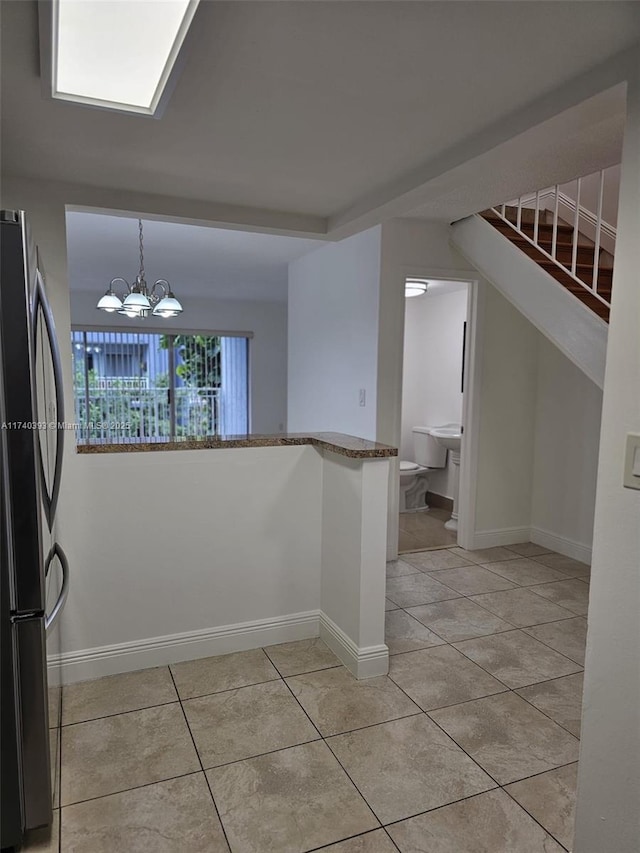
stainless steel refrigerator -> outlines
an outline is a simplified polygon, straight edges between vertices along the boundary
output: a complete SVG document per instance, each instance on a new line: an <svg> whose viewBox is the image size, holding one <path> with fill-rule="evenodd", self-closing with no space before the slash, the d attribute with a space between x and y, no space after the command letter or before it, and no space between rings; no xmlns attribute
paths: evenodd
<svg viewBox="0 0 640 853"><path fill-rule="evenodd" d="M60 356L40 258L23 211L0 211L0 579L1 583L0 614L1 703L0 728L0 847L18 850L28 830L50 825L59 745L59 728L49 728L47 669L47 640L55 643L56 625L68 592L68 568L66 556L56 537L56 511L60 487L64 438L64 410Z"/></svg>

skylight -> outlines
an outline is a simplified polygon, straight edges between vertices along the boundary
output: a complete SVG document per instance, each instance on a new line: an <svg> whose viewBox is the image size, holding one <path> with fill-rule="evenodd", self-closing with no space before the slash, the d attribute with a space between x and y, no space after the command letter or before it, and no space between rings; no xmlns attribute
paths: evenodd
<svg viewBox="0 0 640 853"><path fill-rule="evenodd" d="M198 4L198 0L52 0L52 97L101 107L153 115L157 109Z"/></svg>

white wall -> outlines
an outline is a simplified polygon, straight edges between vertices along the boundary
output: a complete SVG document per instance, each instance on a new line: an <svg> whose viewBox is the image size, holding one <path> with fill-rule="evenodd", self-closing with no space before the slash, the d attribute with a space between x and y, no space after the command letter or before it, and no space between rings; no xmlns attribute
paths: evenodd
<svg viewBox="0 0 640 853"><path fill-rule="evenodd" d="M537 374L537 354L538 332L491 284L481 282L481 293L484 303L484 318L480 397L480 411L475 520L475 531L482 534L490 531L529 528L531 520Z"/></svg>
<svg viewBox="0 0 640 853"><path fill-rule="evenodd" d="M623 152L616 255L604 391L594 535L585 678L575 846L576 853L637 853L640 843L640 677L640 492L622 487L626 433L640 433L640 289L637 282L640 265L640 242L637 235L640 218L640 68L637 64L628 86L628 111Z"/></svg>
<svg viewBox="0 0 640 853"><path fill-rule="evenodd" d="M290 431L337 431L370 439L376 438L376 384L381 228L377 227L337 243L324 246L291 263L289 271L288 322L288 427ZM366 406L359 404L359 389L365 390Z"/></svg>
<svg viewBox="0 0 640 853"><path fill-rule="evenodd" d="M190 298L184 300L184 311L174 329L181 331L248 332L254 333L250 343L250 371L251 431L255 433L275 433L287 428L287 303L241 300L221 300L213 298ZM100 326L125 330L135 327L125 324L125 320L95 309L99 293L73 290L71 294L71 322L75 325ZM171 323L149 317L139 329L172 331Z"/></svg>
<svg viewBox="0 0 640 853"><path fill-rule="evenodd" d="M67 435L58 518L58 537L69 558L71 579L69 597L59 627L62 654L69 655L84 649L136 641L167 634L319 607L321 484L321 456L311 448L285 448L91 456L74 453L72 433ZM73 412L69 294L67 277L64 196L48 196L34 183L6 180L2 203L27 209L41 251L61 349L67 415ZM139 508L143 528L136 532L131 521L133 507ZM169 523L180 506L174 533Z"/></svg>
<svg viewBox="0 0 640 853"><path fill-rule="evenodd" d="M602 205L602 220L615 227L617 223L617 207L620 189L620 164L605 169ZM580 206L594 214L597 214L600 188L600 177L598 172L582 178L580 190ZM576 180L560 186L559 190L571 198L575 204L577 189ZM546 203L551 210L552 204Z"/></svg>
<svg viewBox="0 0 640 853"><path fill-rule="evenodd" d="M405 313L404 281L407 275L424 275L446 279L474 279L475 274L449 244L449 228L446 223L407 219L396 219L383 223L380 280L380 301L378 339L377 404L377 440L398 447L401 441L402 390L403 384L403 344ZM390 465L387 553L389 560L397 556L399 488L398 460Z"/></svg>
<svg viewBox="0 0 640 853"><path fill-rule="evenodd" d="M483 346L475 528L478 546L516 541L530 529L533 537L550 547L588 561L591 552L602 395L599 388L525 318L491 285L483 282L481 289L484 300Z"/></svg>
<svg viewBox="0 0 640 853"><path fill-rule="evenodd" d="M465 286L441 284L423 296L406 299L403 369L402 426L400 449L400 459L415 461L412 428L417 425L439 425L447 423L461 423L463 399L461 389L463 327L467 314L467 290ZM434 470L429 473L429 491L453 498L452 466L449 461L448 469Z"/></svg>
<svg viewBox="0 0 640 853"><path fill-rule="evenodd" d="M478 548L492 539L507 541L528 536L532 527L553 537L552 547L567 547L582 559L589 556L595 494L594 459L598 449L599 399L598 388L540 333L510 302L468 265L449 243L449 229L443 224L419 220L395 220L382 225L382 243L378 359L378 399L377 440L407 449L407 436L402 436L403 338L405 326L404 278L411 274L426 274L435 277L475 280L477 328L468 330L468 341L477 334L477 405L479 434L474 448L470 431L464 434L475 459L466 459L471 468L477 466L474 477L475 516L469 526ZM391 465L388 529L388 557L393 556L397 541L397 465ZM560 424L562 435L555 443L549 440L549 431ZM467 399L471 391L472 376L467 377ZM576 424L581 424L579 440L575 435Z"/></svg>
<svg viewBox="0 0 640 853"><path fill-rule="evenodd" d="M294 448L260 448L137 453L76 455L63 488L65 529L62 535L72 569L71 591L63 622L63 653L313 610L319 606L321 483L321 456L311 447Z"/></svg>
<svg viewBox="0 0 640 853"><path fill-rule="evenodd" d="M372 460L364 465L355 460L324 452L323 491L321 605L322 613L320 635L341 657L353 673L359 677L386 674L388 667L388 650L384 642L384 624L386 523L386 506L389 459ZM358 647L357 660L341 654L341 645L349 647L353 642ZM345 634L352 642L344 643Z"/></svg>
<svg viewBox="0 0 640 853"><path fill-rule="evenodd" d="M287 447L90 455L77 454L67 436L57 527L58 539L69 557L71 581L68 601L56 632L62 656L52 662L72 680L318 634L323 534L322 499L323 455L311 447ZM8 180L3 185L3 204L28 210L41 251L61 349L67 415L73 412L69 298L65 233L65 194L46 194L37 183ZM378 523L385 510L387 461L372 461L381 478L359 512L362 524L347 531L359 543L372 540L364 521ZM378 636L364 635L363 642L375 647L374 674L386 670L388 656L381 627ZM384 579L384 548L381 540L369 560L368 571ZM351 638L345 630L349 663L359 670L358 637ZM381 585L379 613L370 614L374 631L383 624ZM350 561L348 568L361 576L362 562ZM342 539L346 554L355 552L348 540Z"/></svg>
<svg viewBox="0 0 640 853"><path fill-rule="evenodd" d="M67 519L64 540L72 571L71 593L61 623L62 650L50 663L65 682L318 635L328 627L330 645L358 678L387 673L389 652L384 643L385 520L388 471L388 459L354 460L311 447L254 448L76 455L73 464L73 489L65 485L65 506L75 506L75 525Z"/></svg>
<svg viewBox="0 0 640 853"><path fill-rule="evenodd" d="M470 267L449 244L449 227L444 223L425 220L395 219L384 223L382 227L382 247L380 281L380 312L378 356L378 393L377 440L399 447L401 439L401 425L403 370L403 353L402 346L405 318L404 282L408 275L430 275L435 278L464 278ZM472 270L470 278L477 277Z"/></svg>
<svg viewBox="0 0 640 853"><path fill-rule="evenodd" d="M544 336L538 335L538 372L531 523L538 536L548 534L562 538L590 551L592 541L602 402L602 391L552 344Z"/></svg>

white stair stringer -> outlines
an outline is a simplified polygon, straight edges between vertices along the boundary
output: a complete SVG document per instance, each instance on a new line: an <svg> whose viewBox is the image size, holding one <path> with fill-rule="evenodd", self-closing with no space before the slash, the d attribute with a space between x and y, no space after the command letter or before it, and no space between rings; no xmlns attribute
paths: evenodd
<svg viewBox="0 0 640 853"><path fill-rule="evenodd" d="M570 293L548 273L491 225L477 214L454 223L451 227L451 242L470 263L543 334L554 344L602 390L604 382L608 328L606 323Z"/></svg>

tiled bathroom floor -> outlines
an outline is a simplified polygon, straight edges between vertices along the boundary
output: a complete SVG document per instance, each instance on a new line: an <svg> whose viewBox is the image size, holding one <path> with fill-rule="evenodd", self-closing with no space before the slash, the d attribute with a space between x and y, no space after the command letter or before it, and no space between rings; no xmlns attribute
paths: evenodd
<svg viewBox="0 0 640 853"><path fill-rule="evenodd" d="M399 554L424 549L446 547L456 545L457 533L445 529L444 524L452 516L450 511L436 507L432 507L425 511L399 513Z"/></svg>
<svg viewBox="0 0 640 853"><path fill-rule="evenodd" d="M101 679L63 688L60 802L51 842L34 840L28 849L66 853L230 853L298 853L321 849L327 853L557 853L571 849L589 569L583 564L530 545L468 553L457 548L411 554L388 566L387 640L392 654L389 676L357 682L319 640L309 640Z"/></svg>

